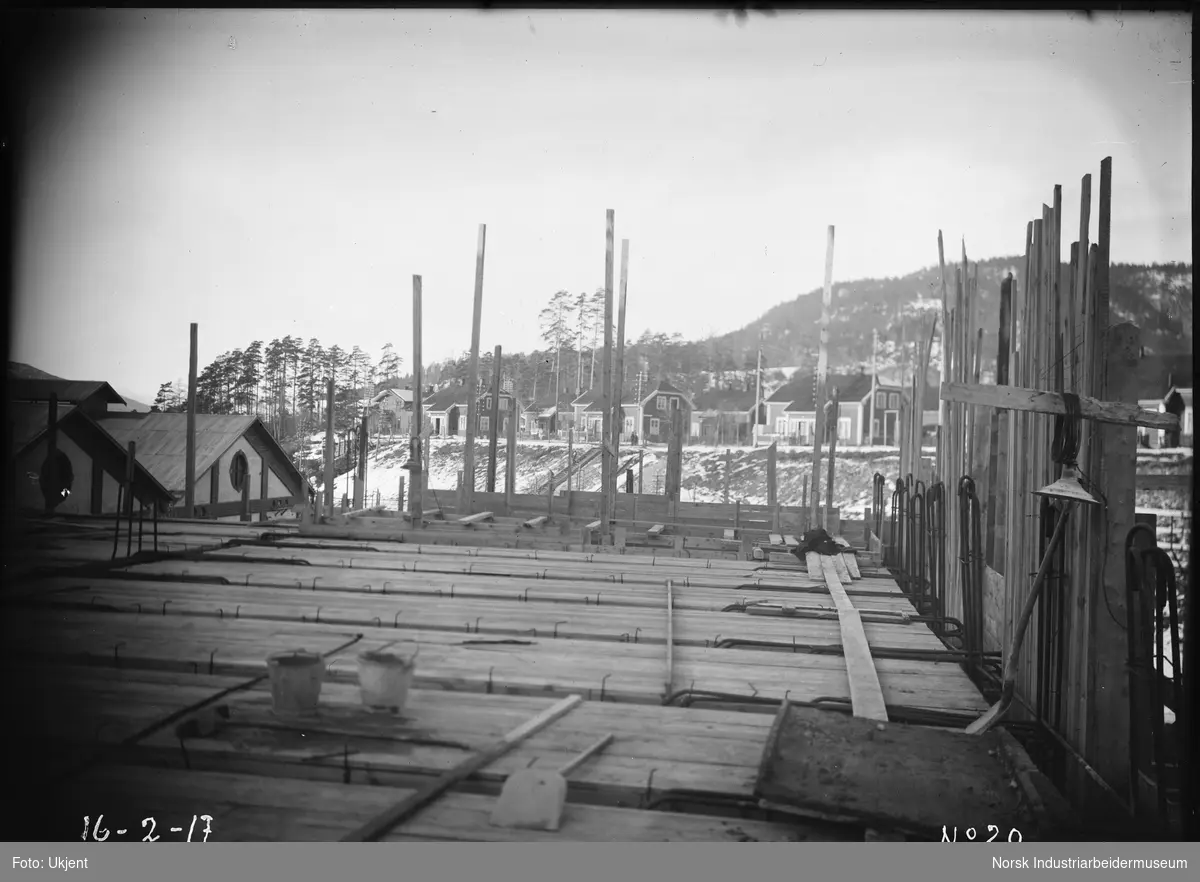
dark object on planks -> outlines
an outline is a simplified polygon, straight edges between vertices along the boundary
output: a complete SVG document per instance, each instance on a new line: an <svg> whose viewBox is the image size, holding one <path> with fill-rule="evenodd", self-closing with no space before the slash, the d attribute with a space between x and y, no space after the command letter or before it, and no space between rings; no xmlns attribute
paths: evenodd
<svg viewBox="0 0 1200 882"><path fill-rule="evenodd" d="M765 747L753 795L761 802L781 811L895 831L934 841L957 826L960 842L968 829L974 826L978 841L1007 841L1015 828L1024 842L1053 838L1072 828L1063 800L1033 766L1012 736L1001 728L978 736L892 722L884 723L784 702L777 714Z"/></svg>
<svg viewBox="0 0 1200 882"><path fill-rule="evenodd" d="M828 556L838 555L851 549L838 543L824 529L816 528L805 533L799 545L792 547L789 551L801 561L805 561L808 553L812 552Z"/></svg>

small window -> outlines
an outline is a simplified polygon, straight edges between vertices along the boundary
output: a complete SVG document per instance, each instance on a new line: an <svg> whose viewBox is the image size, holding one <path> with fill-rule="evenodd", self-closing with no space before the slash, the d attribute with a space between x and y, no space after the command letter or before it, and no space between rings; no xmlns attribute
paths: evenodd
<svg viewBox="0 0 1200 882"><path fill-rule="evenodd" d="M777 417L775 424L775 429L778 434L786 434L787 430L787 421L786 417Z"/></svg>
<svg viewBox="0 0 1200 882"><path fill-rule="evenodd" d="M900 397L899 393L889 393L889 409L898 410L900 406Z"/></svg>
<svg viewBox="0 0 1200 882"><path fill-rule="evenodd" d="M507 411L508 409L509 400L503 397L499 399L499 407L500 411Z"/></svg>
<svg viewBox="0 0 1200 882"><path fill-rule="evenodd" d="M660 423L659 419L655 418L651 418L650 423L650 430L651 434L657 435L660 430Z"/></svg>
<svg viewBox="0 0 1200 882"><path fill-rule="evenodd" d="M242 492L243 486L243 482L247 480L249 470L247 458L243 452L237 451L233 457L229 469L229 476L231 484L235 491Z"/></svg>
<svg viewBox="0 0 1200 882"><path fill-rule="evenodd" d="M656 404L657 404L657 409L664 412L667 408L666 401L666 396L658 396Z"/></svg>
<svg viewBox="0 0 1200 882"><path fill-rule="evenodd" d="M485 397L484 402L484 410L491 410L491 399L490 395Z"/></svg>
<svg viewBox="0 0 1200 882"><path fill-rule="evenodd" d="M480 432L490 432L490 418L487 416L480 416Z"/></svg>
<svg viewBox="0 0 1200 882"><path fill-rule="evenodd" d="M850 440L851 434L851 424L852 422L850 418L838 418L838 441L846 441Z"/></svg>
<svg viewBox="0 0 1200 882"><path fill-rule="evenodd" d="M885 408L887 405L887 393L883 392L876 392L875 399L875 404L877 408Z"/></svg>

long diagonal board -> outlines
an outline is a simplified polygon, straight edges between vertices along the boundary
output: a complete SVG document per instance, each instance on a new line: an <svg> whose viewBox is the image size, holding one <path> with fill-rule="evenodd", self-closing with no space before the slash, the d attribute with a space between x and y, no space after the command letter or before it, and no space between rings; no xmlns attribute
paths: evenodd
<svg viewBox="0 0 1200 882"><path fill-rule="evenodd" d="M811 576L821 573L837 609L854 716L875 720L886 721L888 716L877 672L860 616L844 589L832 557L810 552L806 556L806 563Z"/></svg>

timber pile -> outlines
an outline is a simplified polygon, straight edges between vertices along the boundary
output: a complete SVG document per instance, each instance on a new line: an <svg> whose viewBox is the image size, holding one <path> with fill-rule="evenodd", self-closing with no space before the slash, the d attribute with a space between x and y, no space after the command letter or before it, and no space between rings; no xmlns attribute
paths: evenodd
<svg viewBox="0 0 1200 882"><path fill-rule="evenodd" d="M867 567L854 575L843 560L809 576L801 567L760 563L366 542L330 542L282 531L265 542L245 526L208 524L193 537L191 525L170 525L184 538L220 542L217 549L27 577L6 598L11 663L18 668L17 706L29 715L26 737L58 752L58 772L73 772L75 802L60 807L65 839L103 802L110 822L135 828L141 817L212 815L210 841L340 838L565 695L582 695L585 703L392 830L390 839L733 840L860 839L862 828L766 813L754 807L753 784L778 701L815 702L843 713L859 707L864 670L876 701L874 715L895 719L922 714L935 725L960 727L987 707L975 687L890 579ZM486 820L504 777L536 760L540 767L557 767L591 744L600 729L617 733L611 748L573 774L562 830L552 835L492 828ZM319 716L289 723L272 712L264 662L268 653L300 647L330 654ZM355 655L397 640L420 647L414 690L399 717L368 713L360 704ZM80 533L57 538L56 562L77 560L95 539ZM852 619L854 648L841 644Z"/></svg>

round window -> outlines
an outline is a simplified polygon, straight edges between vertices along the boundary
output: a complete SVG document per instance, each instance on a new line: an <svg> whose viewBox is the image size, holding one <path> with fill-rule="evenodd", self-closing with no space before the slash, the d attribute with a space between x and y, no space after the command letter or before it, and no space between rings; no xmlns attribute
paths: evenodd
<svg viewBox="0 0 1200 882"><path fill-rule="evenodd" d="M59 449L53 456L48 456L42 465L39 477L39 482L47 507L53 509L70 495L74 479L73 469L69 457Z"/></svg>
<svg viewBox="0 0 1200 882"><path fill-rule="evenodd" d="M243 452L238 451L234 456L230 464L229 471L230 480L233 487L237 492L242 492L244 482L248 479L249 468L247 459Z"/></svg>

